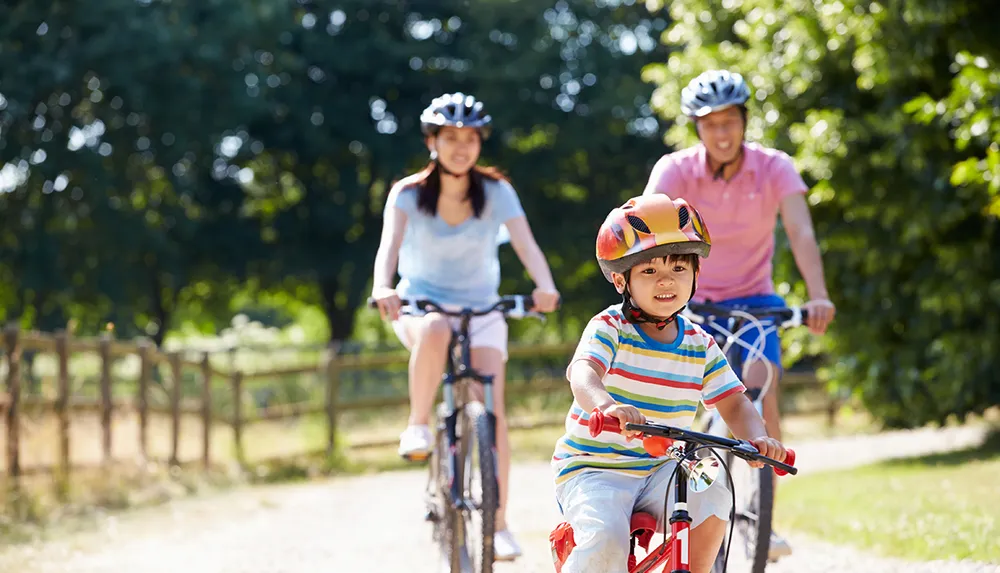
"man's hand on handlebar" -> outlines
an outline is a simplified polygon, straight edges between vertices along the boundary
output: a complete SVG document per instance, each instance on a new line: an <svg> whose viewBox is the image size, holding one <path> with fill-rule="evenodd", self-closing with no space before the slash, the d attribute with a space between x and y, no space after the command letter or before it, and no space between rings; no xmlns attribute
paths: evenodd
<svg viewBox="0 0 1000 573"><path fill-rule="evenodd" d="M828 326L833 319L836 313L836 309L833 303L827 299L814 299L804 304L802 308L808 311L806 318L806 322L811 332L818 335L824 334Z"/></svg>

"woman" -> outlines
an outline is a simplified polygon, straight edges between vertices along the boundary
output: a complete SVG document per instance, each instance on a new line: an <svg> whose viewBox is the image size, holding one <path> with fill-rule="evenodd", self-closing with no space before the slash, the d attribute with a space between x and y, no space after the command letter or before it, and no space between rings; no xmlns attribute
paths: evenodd
<svg viewBox="0 0 1000 573"><path fill-rule="evenodd" d="M375 262L373 297L383 318L389 318L400 341L411 351L409 366L410 415L408 425L400 437L399 454L408 459L425 459L430 452L432 435L428 423L437 388L444 372L451 327L448 318L433 312L422 316L400 315L400 296L427 298L443 306L483 308L497 301L499 284L498 235L505 225L513 248L534 281L535 311L552 312L559 298L546 259L535 241L513 186L495 169L477 166L483 140L489 136L491 119L474 97L458 93L438 96L421 115L421 125L432 160L425 169L398 182L390 191L384 213L384 226ZM472 367L494 378L499 494L495 542L496 560L512 560L522 553L505 520L510 462L510 452L504 406L504 378L507 343L507 325L501 313L471 319L470 327ZM401 279L395 290L392 286L397 266Z"/></svg>

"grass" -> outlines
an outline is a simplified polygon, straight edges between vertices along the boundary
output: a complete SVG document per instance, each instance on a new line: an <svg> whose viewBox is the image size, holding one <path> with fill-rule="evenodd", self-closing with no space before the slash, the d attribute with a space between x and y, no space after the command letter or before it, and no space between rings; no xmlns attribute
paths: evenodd
<svg viewBox="0 0 1000 573"><path fill-rule="evenodd" d="M995 431L979 448L880 463L856 469L802 476L782 486L778 501L778 519L781 527L804 532L832 543L851 544L886 555L921 560L953 558L1000 563L1000 497L996 479L1000 472L1000 431Z"/></svg>

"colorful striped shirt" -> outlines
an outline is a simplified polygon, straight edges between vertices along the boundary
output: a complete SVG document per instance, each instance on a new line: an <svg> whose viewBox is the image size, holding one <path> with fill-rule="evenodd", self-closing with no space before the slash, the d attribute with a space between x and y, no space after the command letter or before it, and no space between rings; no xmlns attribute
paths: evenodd
<svg viewBox="0 0 1000 573"><path fill-rule="evenodd" d="M617 402L634 406L651 422L690 429L700 401L709 410L722 399L745 389L712 336L699 326L677 316L678 328L682 334L669 344L656 341L623 317L620 304L611 306L591 319L581 339L570 365L579 360L591 360L604 375L602 381L607 390ZM613 471L644 478L669 458L649 456L638 440L627 441L619 434L608 431L591 438L588 427L589 414L574 400L565 420L566 433L557 441L552 461L556 484L562 483L581 470Z"/></svg>

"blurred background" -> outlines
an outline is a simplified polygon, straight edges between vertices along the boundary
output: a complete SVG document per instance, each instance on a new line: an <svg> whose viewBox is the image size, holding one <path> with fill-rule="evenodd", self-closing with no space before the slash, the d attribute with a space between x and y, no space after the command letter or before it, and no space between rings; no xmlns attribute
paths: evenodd
<svg viewBox="0 0 1000 573"><path fill-rule="evenodd" d="M595 231L611 207L640 192L660 155L697 142L692 125L679 119L679 89L705 68L726 68L744 73L753 89L747 138L789 152L805 178L837 318L826 338L792 330L785 335L785 361L831 422L846 407L890 428L959 421L1000 404L1000 198L1000 52L991 8L973 1L648 0L385 0L13 2L0 4L0 322L7 325L2 366L8 474L134 459L193 460L245 455L242 439L263 458L319 449L329 460L353 445L390 446L403 423L406 356L388 327L366 306L385 198L392 182L427 163L417 116L435 95L455 90L477 95L494 119L495 135L485 143L481 160L509 173L563 296L563 307L546 321L512 321L512 334L511 397L526 424L561 416L569 402L561 372L585 321L618 297L601 276L593 256ZM775 282L791 304L804 302L804 288L780 231ZM503 293L528 292L532 285L509 245L502 247Z"/></svg>

